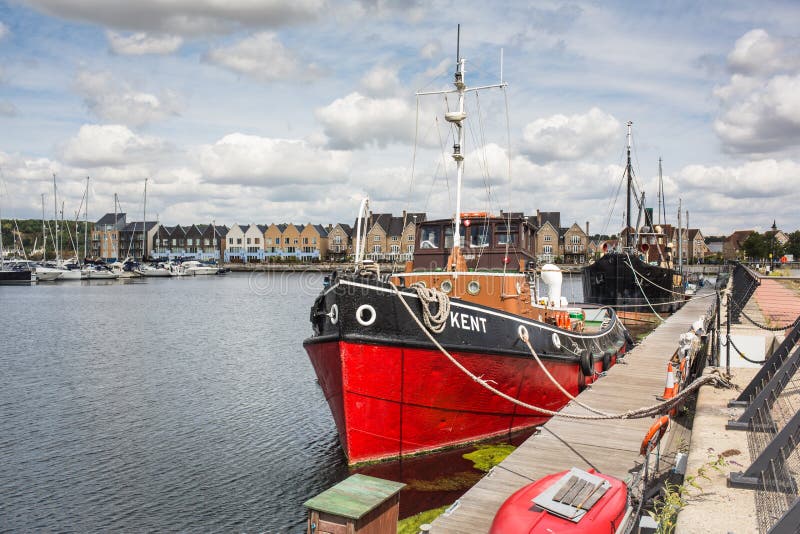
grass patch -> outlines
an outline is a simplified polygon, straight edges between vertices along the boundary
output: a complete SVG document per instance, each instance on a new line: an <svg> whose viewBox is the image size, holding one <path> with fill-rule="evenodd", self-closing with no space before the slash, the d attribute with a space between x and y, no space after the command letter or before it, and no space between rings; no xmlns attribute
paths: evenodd
<svg viewBox="0 0 800 534"><path fill-rule="evenodd" d="M462 471L445 477L441 477L431 480L418 480L414 479L407 481L407 489L425 492L436 492L465 490L471 487L478 482L483 475L472 471Z"/></svg>
<svg viewBox="0 0 800 534"><path fill-rule="evenodd" d="M473 467L483 472L487 472L493 467L501 462L517 447L509 444L497 444L495 445L479 445L475 451L463 455L464 458L473 462Z"/></svg>
<svg viewBox="0 0 800 534"><path fill-rule="evenodd" d="M430 523L437 517L443 513L449 506L449 505L434 509L428 510L402 520L398 521L398 534L417 534L421 525L426 523Z"/></svg>

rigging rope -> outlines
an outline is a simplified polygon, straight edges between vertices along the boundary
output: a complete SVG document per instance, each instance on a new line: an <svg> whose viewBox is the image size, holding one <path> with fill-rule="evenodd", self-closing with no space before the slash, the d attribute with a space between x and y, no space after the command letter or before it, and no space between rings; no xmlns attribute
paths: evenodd
<svg viewBox="0 0 800 534"><path fill-rule="evenodd" d="M628 255L624 255L632 272L635 280L644 298L651 310L654 314L662 323L666 320L661 317L651 304L640 282L636 271L633 267ZM645 278L649 282L653 285L657 285L651 282Z"/></svg>
<svg viewBox="0 0 800 534"><path fill-rule="evenodd" d="M449 361L463 373L479 385L496 395L518 406L547 416L581 420L640 419L662 414L681 402L689 395L702 386L706 384L712 383L718 386L730 388L734 387L729 381L717 374L711 374L698 378L683 390L673 397L657 404L619 413L587 415L563 413L528 404L500 391L489 384L487 380L475 375L454 358L438 341L419 319L396 286L389 281L390 285L411 317L430 340Z"/></svg>

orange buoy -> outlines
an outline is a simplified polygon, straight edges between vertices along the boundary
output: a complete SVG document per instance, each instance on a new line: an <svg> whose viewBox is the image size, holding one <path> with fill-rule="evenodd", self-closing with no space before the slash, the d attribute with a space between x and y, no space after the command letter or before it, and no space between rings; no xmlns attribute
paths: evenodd
<svg viewBox="0 0 800 534"><path fill-rule="evenodd" d="M666 415L659 418L650 428L641 444L640 451L640 455L646 455L662 438L668 428L670 419L669 416Z"/></svg>

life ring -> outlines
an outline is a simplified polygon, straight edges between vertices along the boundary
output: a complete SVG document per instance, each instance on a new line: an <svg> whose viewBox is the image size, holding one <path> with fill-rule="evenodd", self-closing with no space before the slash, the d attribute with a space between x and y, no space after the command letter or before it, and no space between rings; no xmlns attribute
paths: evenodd
<svg viewBox="0 0 800 534"><path fill-rule="evenodd" d="M666 415L661 417L651 426L642 442L640 449L640 454L644 456L650 449L662 439L668 428L670 420L669 416Z"/></svg>
<svg viewBox="0 0 800 534"><path fill-rule="evenodd" d="M592 355L589 351L585 351L580 354L579 361L581 370L584 376L589 377L594 376L593 359Z"/></svg>

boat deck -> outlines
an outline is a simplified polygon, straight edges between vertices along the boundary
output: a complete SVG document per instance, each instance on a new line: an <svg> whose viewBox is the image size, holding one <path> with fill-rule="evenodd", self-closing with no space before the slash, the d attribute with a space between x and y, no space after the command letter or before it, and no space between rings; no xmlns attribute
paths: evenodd
<svg viewBox="0 0 800 534"><path fill-rule="evenodd" d="M460 504L448 515L441 515L432 524L432 533L488 532L495 514L504 501L516 490L546 475L575 467L586 469L593 468L602 473L624 480L641 465L643 458L639 453L641 443L654 419L586 421L554 417L534 435L519 447L488 475L461 497ZM677 312L670 317L628 354L623 364L612 367L606 375L577 396L581 402L608 412L621 412L658 403L664 388L667 362L678 348L680 335L690 329L692 323L705 314L713 301L713 289L703 288ZM561 411L566 413L587 414L586 410L571 403Z"/></svg>

